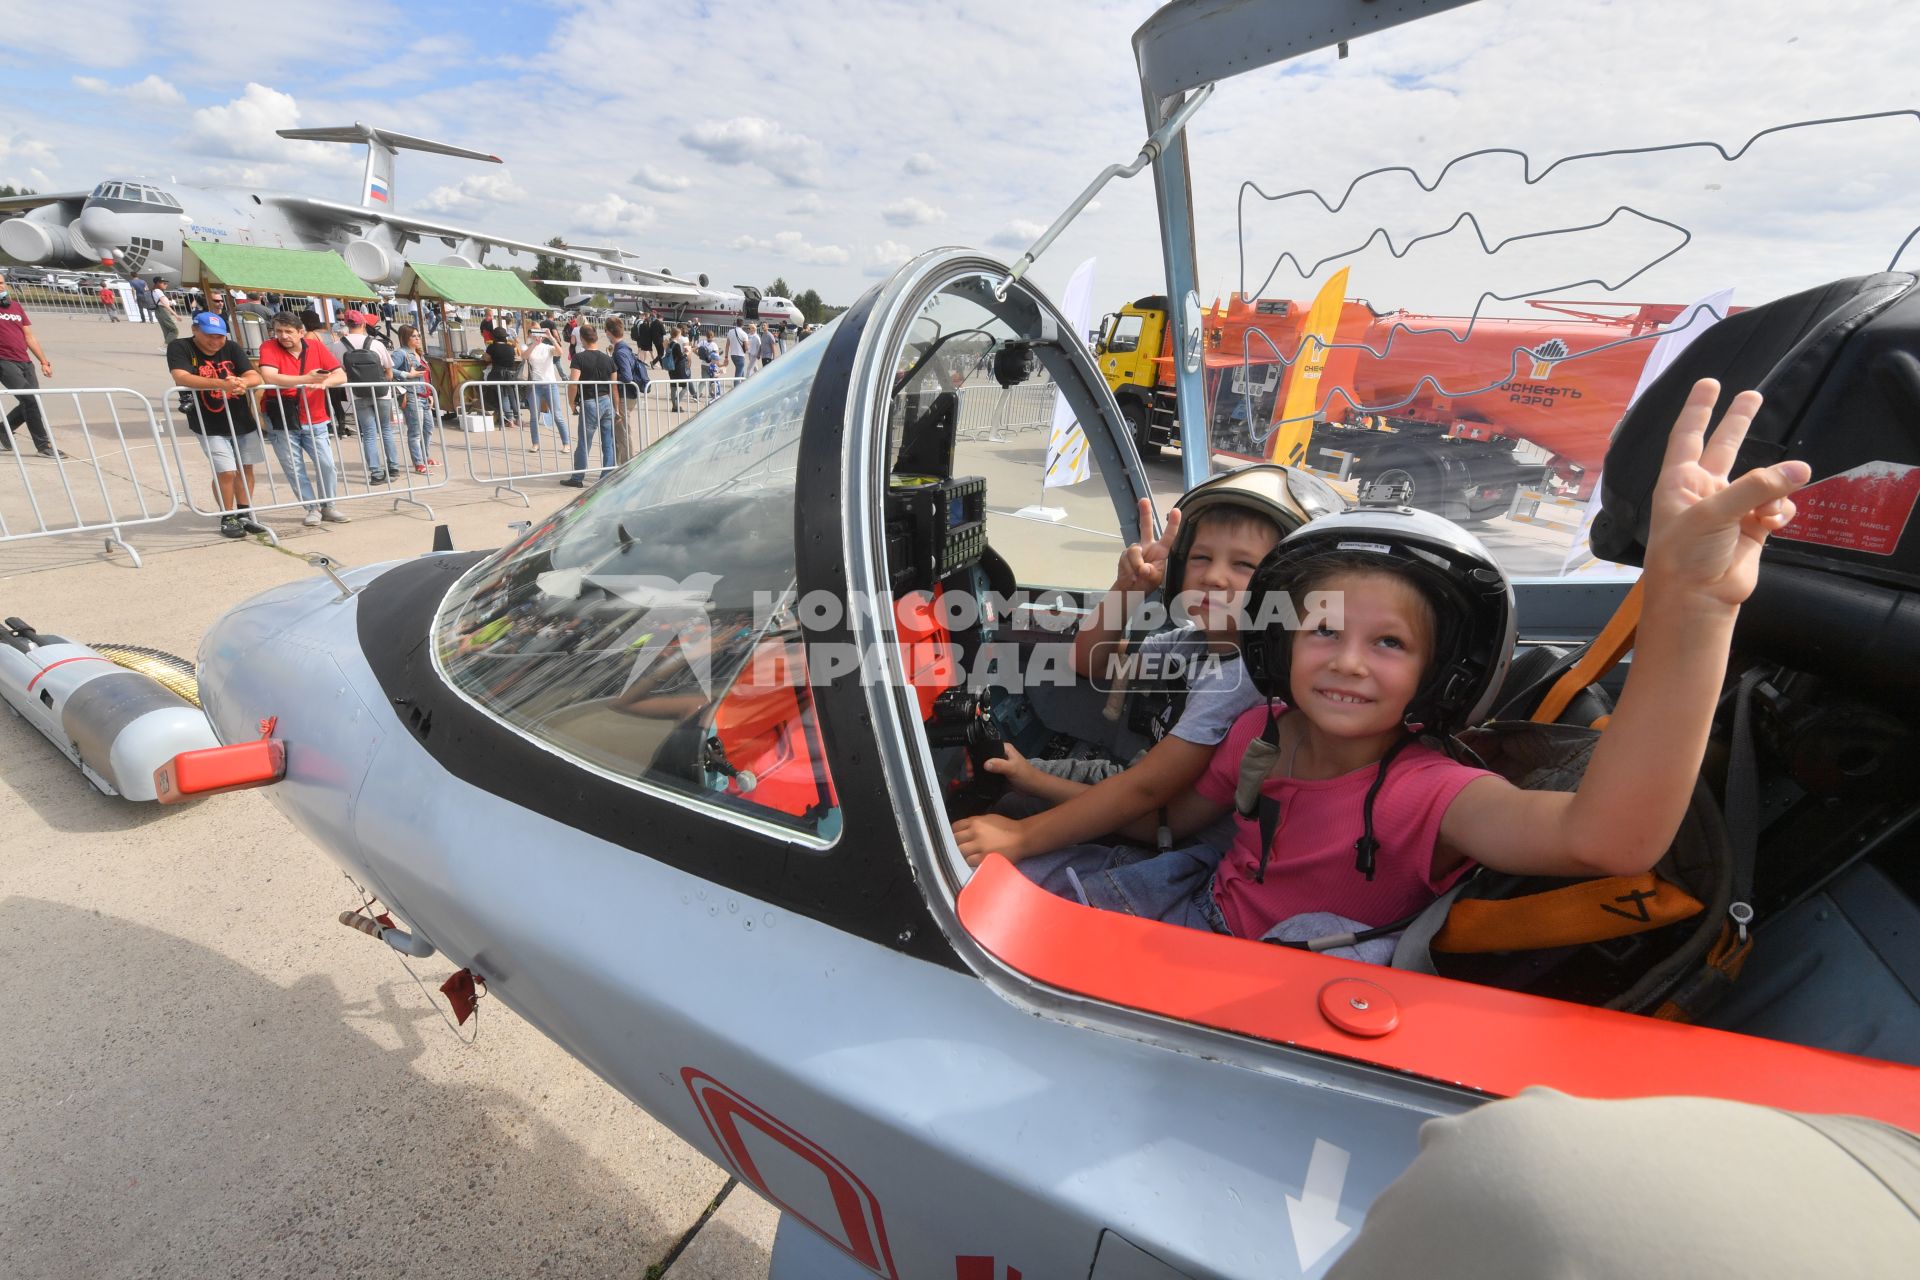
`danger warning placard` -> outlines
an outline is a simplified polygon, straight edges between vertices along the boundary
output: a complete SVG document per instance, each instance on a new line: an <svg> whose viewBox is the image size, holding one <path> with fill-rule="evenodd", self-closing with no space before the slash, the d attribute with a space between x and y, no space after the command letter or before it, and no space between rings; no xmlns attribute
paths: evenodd
<svg viewBox="0 0 1920 1280"><path fill-rule="evenodd" d="M1920 466L1875 461L1811 484L1792 496L1798 512L1790 523L1771 535L1775 538L1834 547L1882 556L1894 554L1920 497Z"/></svg>

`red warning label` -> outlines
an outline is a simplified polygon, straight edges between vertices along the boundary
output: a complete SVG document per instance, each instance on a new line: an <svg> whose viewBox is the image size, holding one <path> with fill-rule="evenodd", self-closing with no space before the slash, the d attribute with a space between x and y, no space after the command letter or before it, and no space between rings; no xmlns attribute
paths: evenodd
<svg viewBox="0 0 1920 1280"><path fill-rule="evenodd" d="M1807 486L1792 496L1798 512L1793 520L1771 537L1886 556L1895 552L1920 496L1920 466L1874 461Z"/></svg>

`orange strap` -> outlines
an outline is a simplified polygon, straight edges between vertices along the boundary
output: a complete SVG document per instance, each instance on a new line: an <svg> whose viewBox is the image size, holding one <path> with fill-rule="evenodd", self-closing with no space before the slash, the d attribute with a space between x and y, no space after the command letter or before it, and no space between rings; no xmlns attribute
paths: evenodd
<svg viewBox="0 0 1920 1280"><path fill-rule="evenodd" d="M1606 940L1650 930L1700 914L1704 905L1683 890L1649 871L1641 874L1583 881L1550 891L1501 900L1463 898L1453 904L1444 925L1429 945L1435 952L1472 953L1543 949Z"/></svg>
<svg viewBox="0 0 1920 1280"><path fill-rule="evenodd" d="M1742 939L1738 930L1731 926L1723 926L1722 932L1705 958L1705 974L1716 974L1727 984L1731 984L1739 975L1752 949L1753 941L1750 935ZM1693 1022L1696 1011L1677 999L1669 999L1651 1015L1656 1019L1678 1022ZM1705 988L1710 991L1714 983L1708 982Z"/></svg>
<svg viewBox="0 0 1920 1280"><path fill-rule="evenodd" d="M1579 693L1604 675L1632 648L1641 614L1643 595L1641 582L1636 580L1610 619L1583 655L1554 685L1530 719L1538 723L1554 723Z"/></svg>

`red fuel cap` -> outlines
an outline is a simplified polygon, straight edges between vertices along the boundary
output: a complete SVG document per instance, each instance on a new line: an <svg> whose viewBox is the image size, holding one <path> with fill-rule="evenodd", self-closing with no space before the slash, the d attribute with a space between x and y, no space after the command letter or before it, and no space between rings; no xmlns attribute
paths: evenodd
<svg viewBox="0 0 1920 1280"><path fill-rule="evenodd" d="M1322 1013L1333 1026L1348 1033L1369 1038L1383 1036L1395 1030L1399 1021L1398 1004L1388 991L1374 983L1349 977L1328 983L1319 993L1319 1005Z"/></svg>

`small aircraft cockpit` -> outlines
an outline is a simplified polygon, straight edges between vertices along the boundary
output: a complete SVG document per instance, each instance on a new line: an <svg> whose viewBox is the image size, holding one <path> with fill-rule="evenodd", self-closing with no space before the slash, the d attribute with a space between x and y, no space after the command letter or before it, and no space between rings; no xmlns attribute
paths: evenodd
<svg viewBox="0 0 1920 1280"><path fill-rule="evenodd" d="M87 206L99 205L120 210L159 211L180 211L182 207L176 198L164 191L149 185L126 181L106 181L97 185L87 199Z"/></svg>

